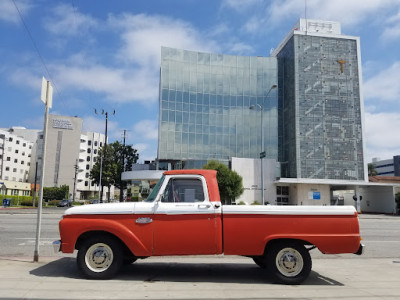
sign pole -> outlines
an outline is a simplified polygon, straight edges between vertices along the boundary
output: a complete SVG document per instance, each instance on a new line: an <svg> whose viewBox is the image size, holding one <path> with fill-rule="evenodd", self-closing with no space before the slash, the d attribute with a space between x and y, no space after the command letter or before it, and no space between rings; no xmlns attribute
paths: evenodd
<svg viewBox="0 0 400 300"><path fill-rule="evenodd" d="M50 82L45 80L43 76L42 85L42 96L41 98L44 103L45 101L45 110L44 123L43 138L42 161L40 180L39 195L37 214L37 220L36 235L34 255L34 262L39 262L39 248L41 225L42 212L43 194L43 188L45 172L46 145L47 141L48 116L48 112L52 105L52 87Z"/></svg>

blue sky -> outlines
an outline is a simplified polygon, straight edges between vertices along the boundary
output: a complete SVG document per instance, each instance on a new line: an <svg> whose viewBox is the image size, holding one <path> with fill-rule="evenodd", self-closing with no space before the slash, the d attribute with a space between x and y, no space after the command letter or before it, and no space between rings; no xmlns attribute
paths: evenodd
<svg viewBox="0 0 400 300"><path fill-rule="evenodd" d="M53 106L49 113L82 117L84 121L84 130L104 132L105 117L94 113L94 109L111 112L115 109L116 115L109 117L109 141L122 140L123 129L128 131L127 142L139 150L141 161L155 158L157 149L158 91L161 45L191 50L250 56L268 56L272 48L276 47L299 18L310 18L341 22L343 34L360 36L363 71L365 114L365 130L367 141L366 157L368 162L374 157L385 159L400 154L400 139L397 134L400 127L400 1L396 0L273 0L269 1L253 0L158 0L137 1L107 0L0 0L0 88L1 94L0 127L22 126L32 129L43 129L44 104L40 101L41 76L51 80L54 87ZM33 39L33 44L16 8L16 4Z"/></svg>

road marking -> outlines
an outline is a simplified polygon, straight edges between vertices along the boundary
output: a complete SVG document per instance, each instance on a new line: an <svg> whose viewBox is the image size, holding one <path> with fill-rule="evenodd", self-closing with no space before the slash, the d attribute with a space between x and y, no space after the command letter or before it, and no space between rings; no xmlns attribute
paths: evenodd
<svg viewBox="0 0 400 300"><path fill-rule="evenodd" d="M28 246L33 245L36 243L36 239L34 238L14 238L17 240L25 240L25 242L19 243L18 242L18 246ZM59 240L59 238L55 238L53 239L40 239L39 244L40 245L42 246L47 245L52 245L53 241L58 240Z"/></svg>

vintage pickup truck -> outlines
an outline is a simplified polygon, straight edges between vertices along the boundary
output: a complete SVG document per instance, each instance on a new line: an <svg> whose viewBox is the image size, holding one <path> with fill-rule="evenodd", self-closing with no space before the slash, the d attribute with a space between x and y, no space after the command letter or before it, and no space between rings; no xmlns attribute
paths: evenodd
<svg viewBox="0 0 400 300"><path fill-rule="evenodd" d="M316 247L323 253L329 254L348 253L361 254L363 250L359 230L358 216L354 208L349 206L268 206L221 205L216 174L214 170L181 170L165 172L145 202L95 204L67 209L59 225L61 241L54 241L55 250L70 253L77 249L77 263L79 269L86 278L103 279L113 277L124 263L132 263L138 259L153 256L198 255L239 255L252 258L257 265L266 269L270 277L275 281L287 284L299 284L308 277L312 266L309 250Z"/></svg>

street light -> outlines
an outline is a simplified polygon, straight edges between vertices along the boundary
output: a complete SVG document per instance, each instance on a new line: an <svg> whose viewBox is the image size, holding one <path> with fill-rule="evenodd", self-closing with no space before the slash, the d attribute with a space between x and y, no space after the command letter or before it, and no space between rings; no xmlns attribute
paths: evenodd
<svg viewBox="0 0 400 300"><path fill-rule="evenodd" d="M265 205L264 196L264 176L263 159L266 155L264 148L264 136L263 119L264 107L264 103L263 101L263 105L258 104L256 105L260 108L261 114L261 149L260 153L261 169L261 191L262 201L262 205ZM268 99L267 98L269 94L273 89L277 88L277 84L273 84L270 88L264 99ZM248 108L252 109L255 109L255 105L252 105Z"/></svg>

